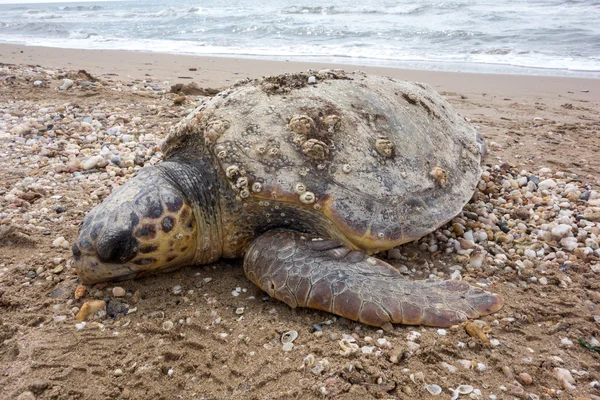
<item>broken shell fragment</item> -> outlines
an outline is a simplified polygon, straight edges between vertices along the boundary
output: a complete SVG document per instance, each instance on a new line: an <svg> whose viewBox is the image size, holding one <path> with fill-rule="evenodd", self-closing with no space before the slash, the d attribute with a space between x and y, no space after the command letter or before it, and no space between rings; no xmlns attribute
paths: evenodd
<svg viewBox="0 0 600 400"><path fill-rule="evenodd" d="M376 140L375 145L377 152L381 155L385 157L392 157L394 153L394 145L390 140L382 138L380 138Z"/></svg>
<svg viewBox="0 0 600 400"><path fill-rule="evenodd" d="M352 168L350 164L344 164L342 167L342 171L347 174L349 174L352 170Z"/></svg>
<svg viewBox="0 0 600 400"><path fill-rule="evenodd" d="M283 344L290 343L294 342L298 336L298 332L294 330L292 330L282 334L281 339L281 341Z"/></svg>
<svg viewBox="0 0 600 400"><path fill-rule="evenodd" d="M461 394L470 394L474 390L473 386L469 385L461 385L457 387L456 391Z"/></svg>
<svg viewBox="0 0 600 400"><path fill-rule="evenodd" d="M342 339L338 342L340 347L341 347L340 354L346 356L351 354L357 352L359 348L358 344L350 342L348 339L344 338L345 339Z"/></svg>
<svg viewBox="0 0 600 400"><path fill-rule="evenodd" d="M84 303L75 318L77 322L81 322L86 320L90 316L92 316L99 311L104 310L106 305L105 301L101 300L93 300Z"/></svg>
<svg viewBox="0 0 600 400"><path fill-rule="evenodd" d="M76 300L80 299L81 298L85 295L86 291L86 286L82 285L78 285L75 291L74 296Z"/></svg>

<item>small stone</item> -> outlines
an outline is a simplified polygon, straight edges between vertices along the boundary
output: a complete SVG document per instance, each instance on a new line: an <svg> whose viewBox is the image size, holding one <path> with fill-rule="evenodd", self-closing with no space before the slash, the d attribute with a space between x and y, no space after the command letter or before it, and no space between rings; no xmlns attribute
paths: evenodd
<svg viewBox="0 0 600 400"><path fill-rule="evenodd" d="M99 155L92 157L88 159L82 164L82 169L87 170L94 169L102 160L103 162L103 157Z"/></svg>
<svg viewBox="0 0 600 400"><path fill-rule="evenodd" d="M61 90L67 90L71 87L72 87L74 83L73 80L69 79L64 79L62 85L58 88Z"/></svg>
<svg viewBox="0 0 600 400"><path fill-rule="evenodd" d="M517 377L517 381L523 385L531 385L533 382L533 378L528 373L524 372L522 373L520 373Z"/></svg>
<svg viewBox="0 0 600 400"><path fill-rule="evenodd" d="M24 391L26 392L22 392L16 399L17 400L36 400L36 398L34 394L30 391Z"/></svg>
<svg viewBox="0 0 600 400"><path fill-rule="evenodd" d="M58 266L51 271L54 274L59 274L64 271L64 266L62 265L60 265Z"/></svg>
<svg viewBox="0 0 600 400"><path fill-rule="evenodd" d="M564 224L559 224L559 225L553 228L551 232L554 237L558 239L564 238L570 234L572 229L570 225Z"/></svg>
<svg viewBox="0 0 600 400"><path fill-rule="evenodd" d="M115 369L114 371L114 375L117 376L121 376L123 375L123 371L120 369Z"/></svg>
<svg viewBox="0 0 600 400"><path fill-rule="evenodd" d="M173 287L172 292L174 295L178 295L182 293L182 287L179 285L177 285Z"/></svg>
<svg viewBox="0 0 600 400"><path fill-rule="evenodd" d="M575 390L576 388L573 384L575 381L569 370L562 368L554 368L554 374L557 380L562 384L564 389L569 390Z"/></svg>
<svg viewBox="0 0 600 400"><path fill-rule="evenodd" d="M506 365L502 366L502 371L505 376L510 380L512 380L514 379L514 375L510 367Z"/></svg>
<svg viewBox="0 0 600 400"><path fill-rule="evenodd" d="M36 86L41 86L43 83L43 81L39 80L37 80L33 82L33 85Z"/></svg>
<svg viewBox="0 0 600 400"><path fill-rule="evenodd" d="M55 247L69 248L70 247L68 241L63 237L61 236L57 238L52 242L52 246Z"/></svg>
<svg viewBox="0 0 600 400"><path fill-rule="evenodd" d="M245 307L240 307L235 310L235 312L237 315L241 315L244 314L245 309L243 308Z"/></svg>
<svg viewBox="0 0 600 400"><path fill-rule="evenodd" d="M538 185L539 190L546 190L551 189L557 186L557 183L553 180L555 179L547 179L545 180L540 182Z"/></svg>
<svg viewBox="0 0 600 400"><path fill-rule="evenodd" d="M126 291L124 288L120 287L114 287L112 290L113 296L116 297L123 297L126 295Z"/></svg>
<svg viewBox="0 0 600 400"><path fill-rule="evenodd" d="M134 136L129 134L126 134L121 136L121 139L123 143L128 143L133 141L134 140Z"/></svg>
<svg viewBox="0 0 600 400"><path fill-rule="evenodd" d="M568 348L569 348L573 347L573 343L570 339L566 338L562 338L560 342L561 343L561 347Z"/></svg>
<svg viewBox="0 0 600 400"><path fill-rule="evenodd" d="M308 79L308 84L316 84L317 82L317 78L314 76L310 76Z"/></svg>

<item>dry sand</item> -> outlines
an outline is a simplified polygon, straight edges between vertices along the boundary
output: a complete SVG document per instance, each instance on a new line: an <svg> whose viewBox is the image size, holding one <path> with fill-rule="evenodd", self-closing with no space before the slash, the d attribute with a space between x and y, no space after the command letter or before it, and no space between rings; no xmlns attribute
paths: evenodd
<svg viewBox="0 0 600 400"><path fill-rule="evenodd" d="M309 310L290 310L285 304L268 299L246 280L238 262L221 262L213 266L185 268L178 272L121 283L127 294L124 301L136 312L93 320L80 330L75 327L74 315L84 300L73 298L77 284L68 249L61 247L60 237L71 244L76 238L78 225L86 211L143 164L159 162L156 145L167 129L197 103L195 96L180 97L161 91L173 84L194 82L205 88L221 88L243 78L303 70L340 67L352 70L357 67L127 52L53 49L1 44L0 55L0 116L9 128L0 141L0 397L27 399L180 398L185 399L430 398L423 385L438 384L444 392L437 398L451 398L449 389L465 383L482 392L485 398L600 398L600 389L592 382L600 380L600 356L580 346L576 339L600 339L599 255L585 252L583 241L578 252L563 252L560 243L539 241L532 236L543 220L555 221L563 209L578 215L591 215L598 208L579 198L600 185L600 80L450 73L362 67L367 72L430 83L479 128L489 143L490 196L504 195L503 181L516 182L522 169L557 182L563 193L551 192L527 209L531 214L517 216L523 206L492 211L510 222L505 236L496 226L494 240L479 245L489 252L482 270L469 267L467 258L431 251L432 237L401 248L392 264L416 269L415 278L438 272L447 278L452 271L445 267L460 265L464 280L487 284L507 300L503 310L482 322L491 328L492 345L467 335L463 326L442 333L435 329L398 327L391 333ZM114 142L121 163L95 165L87 171L81 162L95 155L103 142ZM374 354L340 355L339 340L345 334L354 334L361 346L375 346ZM76 85L67 91L58 91L63 76L85 81L76 71L82 69L100 80L101 86ZM475 230L484 229L465 215L493 213L486 202L467 206L463 222ZM555 378L555 368L571 369L577 389L569 391ZM291 329L300 333L292 352L282 352L278 337ZM88 288L86 296L109 300L116 307L111 285ZM503 269L491 264L500 250L510 255ZM94 133L119 124L123 131L114 137ZM600 236L597 223L589 225L587 238ZM307 355L312 354L317 364L302 368ZM539 251L531 260L524 260L524 249ZM566 185L574 186L579 194L567 198ZM132 141L123 139L125 131L134 133ZM410 349L409 335L420 347ZM243 288L239 296L231 295L236 287ZM45 82L37 88L32 83L40 78ZM235 310L244 306L243 319Z"/></svg>

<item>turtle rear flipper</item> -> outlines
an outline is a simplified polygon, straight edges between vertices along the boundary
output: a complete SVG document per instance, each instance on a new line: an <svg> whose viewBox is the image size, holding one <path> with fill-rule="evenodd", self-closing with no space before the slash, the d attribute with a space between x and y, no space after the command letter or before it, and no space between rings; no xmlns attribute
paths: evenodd
<svg viewBox="0 0 600 400"><path fill-rule="evenodd" d="M403 278L399 272L388 264L358 251L354 251L334 241L326 240L315 240L306 235L290 231L270 231L257 238L248 249L243 267L248 278L273 297L283 301L292 307L307 307L326 311L371 325L382 326L391 323L448 327L459 323L469 318L476 318L498 311L503 305L501 297L458 281L413 281Z"/></svg>

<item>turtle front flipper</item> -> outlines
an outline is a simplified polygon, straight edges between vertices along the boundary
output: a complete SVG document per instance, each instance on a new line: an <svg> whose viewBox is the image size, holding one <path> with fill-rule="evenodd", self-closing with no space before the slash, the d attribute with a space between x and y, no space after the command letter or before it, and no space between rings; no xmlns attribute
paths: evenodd
<svg viewBox="0 0 600 400"><path fill-rule="evenodd" d="M273 297L285 302L292 307L307 307L326 311L371 325L382 326L391 323L448 327L470 318L476 318L498 311L503 305L501 297L458 281L412 281L404 278L396 269L384 262L330 240L317 240L313 237L295 232L278 230L268 232L257 238L249 248L244 261L244 269L248 278Z"/></svg>

